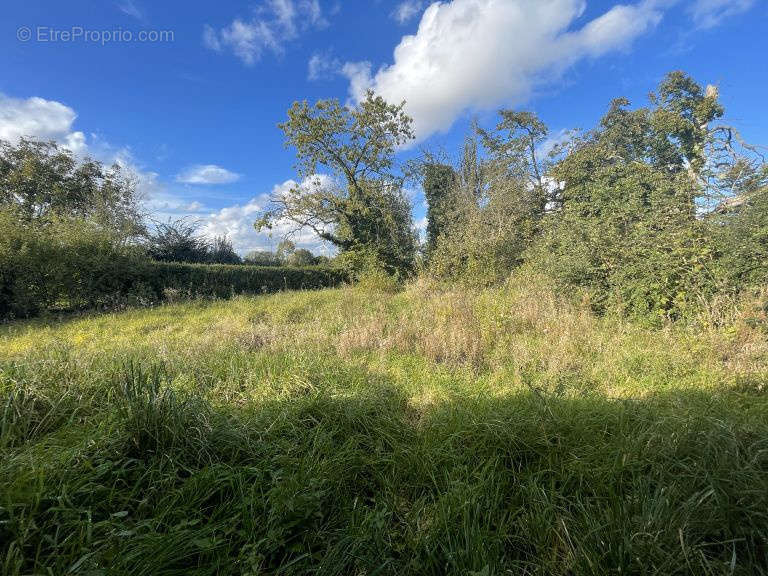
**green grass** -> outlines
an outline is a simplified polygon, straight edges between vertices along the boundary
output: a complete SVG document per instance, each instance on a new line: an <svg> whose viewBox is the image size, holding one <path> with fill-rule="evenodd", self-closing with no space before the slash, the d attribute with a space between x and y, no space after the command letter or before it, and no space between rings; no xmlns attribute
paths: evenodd
<svg viewBox="0 0 768 576"><path fill-rule="evenodd" d="M762 318L734 316L726 322L648 330L614 319L595 319L587 310L564 302L534 281L481 292L443 291L421 284L398 294L381 294L353 288L179 304L115 314L13 324L0 328L0 571L4 574L544 574L768 574L768 348Z"/></svg>

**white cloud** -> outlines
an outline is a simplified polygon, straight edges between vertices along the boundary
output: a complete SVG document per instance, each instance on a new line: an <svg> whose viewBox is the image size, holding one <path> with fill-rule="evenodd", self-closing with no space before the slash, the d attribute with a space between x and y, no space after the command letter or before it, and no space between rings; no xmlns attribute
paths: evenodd
<svg viewBox="0 0 768 576"><path fill-rule="evenodd" d="M240 175L217 165L208 164L210 165L194 165L189 167L176 176L176 180L182 183L212 185L233 183L240 179Z"/></svg>
<svg viewBox="0 0 768 576"><path fill-rule="evenodd" d="M469 109L487 110L503 105L516 105L527 101L537 86L556 78L579 60L627 48L638 37L654 27L662 17L661 0L646 0L630 5L618 5L578 28L572 29L587 8L585 0L454 0L434 3L425 10L416 34L403 37L394 51L394 62L372 74L370 63L348 63L343 69L350 82L350 95L357 100L371 87L390 102L407 101L407 111L413 118L417 134L421 140L434 132L447 130L461 113Z"/></svg>
<svg viewBox="0 0 768 576"><path fill-rule="evenodd" d="M248 19L235 18L229 25L217 30L209 25L204 25L203 42L206 47L220 53L230 50L247 65L252 65L261 58L264 51L281 54L285 43L298 37L300 33L313 28L321 28L327 26L319 0L268 0L256 9L253 16Z"/></svg>
<svg viewBox="0 0 768 576"><path fill-rule="evenodd" d="M125 175L134 182L138 196L142 199L145 210L151 212L154 217L164 220L203 211L204 207L199 203L173 194L167 191L162 183L158 174L141 167L127 147L116 148L93 133L87 137L84 133L73 128L77 115L71 107L59 102L38 97L32 97L24 99L12 98L0 93L0 138L16 144L23 136L45 141L52 140L81 158L89 156L107 165L117 164Z"/></svg>
<svg viewBox="0 0 768 576"><path fill-rule="evenodd" d="M308 62L308 80L313 81L321 80L331 78L340 72L342 66L340 61L327 53L314 53Z"/></svg>
<svg viewBox="0 0 768 576"><path fill-rule="evenodd" d="M402 25L408 22L418 15L424 7L424 0L404 0L399 3L392 14L392 16L396 21Z"/></svg>
<svg viewBox="0 0 768 576"><path fill-rule="evenodd" d="M755 0L696 0L689 9L690 13L695 25L700 28L711 28L717 26L723 19L746 12L755 4Z"/></svg>
<svg viewBox="0 0 768 576"><path fill-rule="evenodd" d="M59 102L36 97L24 99L12 98L0 93L0 139L14 143L23 137L30 137L42 140L55 140L70 149L77 154L83 153L86 148L86 136L81 132L72 130L73 124L77 116L73 109Z"/></svg>
<svg viewBox="0 0 768 576"><path fill-rule="evenodd" d="M300 247L307 248L318 254L326 254L333 250L309 229L295 231L295 224L285 220L276 222L272 230L257 232L253 225L260 212L269 206L269 199L289 192L297 187L306 188L312 185L328 185L329 180L327 176L318 175L307 179L300 185L292 179L274 186L271 194L263 194L244 204L226 207L202 219L201 232L209 237L226 236L231 240L236 251L243 254L253 250L261 250L270 249L283 237L287 235Z"/></svg>
<svg viewBox="0 0 768 576"><path fill-rule="evenodd" d="M123 13L138 20L144 20L144 15L141 9L131 0L120 0L116 5L119 10Z"/></svg>

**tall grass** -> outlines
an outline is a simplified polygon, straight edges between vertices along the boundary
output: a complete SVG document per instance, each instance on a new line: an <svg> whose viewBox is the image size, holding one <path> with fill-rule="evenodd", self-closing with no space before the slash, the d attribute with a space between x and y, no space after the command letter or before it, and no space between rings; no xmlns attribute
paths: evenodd
<svg viewBox="0 0 768 576"><path fill-rule="evenodd" d="M11 324L0 331L0 568L6 574L651 574L768 574L768 402L764 390L768 369L764 321L757 301L740 305L737 313L712 312L697 325L648 330L614 319L599 319L554 295L541 281L533 279L492 290L462 293L423 283L396 295L351 288L178 305L50 323Z"/></svg>

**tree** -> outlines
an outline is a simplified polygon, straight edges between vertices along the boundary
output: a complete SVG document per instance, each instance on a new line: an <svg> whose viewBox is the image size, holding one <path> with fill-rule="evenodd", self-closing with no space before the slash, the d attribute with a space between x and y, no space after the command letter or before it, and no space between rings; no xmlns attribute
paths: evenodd
<svg viewBox="0 0 768 576"><path fill-rule="evenodd" d="M509 110L500 110L501 119L494 132L478 129L484 144L490 155L499 177L510 178L526 184L526 189L530 189L531 195L539 212L543 212L544 207L549 199L547 182L545 178L546 166L539 149L548 136L548 128L534 113Z"/></svg>
<svg viewBox="0 0 768 576"><path fill-rule="evenodd" d="M294 251L288 258L286 262L289 266L298 267L310 266L316 264L316 258L309 249L299 248Z"/></svg>
<svg viewBox="0 0 768 576"><path fill-rule="evenodd" d="M394 157L396 149L412 138L411 120L403 111L404 103L392 106L370 92L356 108L344 107L336 100L321 100L311 107L307 102L295 103L288 112L288 120L280 126L286 136L286 144L296 148L298 159L297 168L302 184L272 198L272 205L255 224L258 229L271 228L278 222L287 223L291 233L308 228L321 238L337 246L342 252L362 249L374 252L388 269L395 271L407 269L412 265L415 242L412 231L410 209L402 211L402 205L407 202L402 192L402 178L394 173ZM321 168L331 173L330 179L316 176ZM394 241L411 243L404 248L391 245Z"/></svg>
<svg viewBox="0 0 768 576"><path fill-rule="evenodd" d="M203 263L209 261L209 244L204 238L198 235L199 223L183 219L164 223L158 223L154 232L149 235L149 255L156 260L170 262Z"/></svg>
<svg viewBox="0 0 768 576"><path fill-rule="evenodd" d="M294 242L286 238L286 239L281 240L277 247L276 254L277 258L282 261L285 261L289 259L291 255L295 252L296 246Z"/></svg>
<svg viewBox="0 0 768 576"><path fill-rule="evenodd" d="M244 262L247 264L258 266L277 267L283 264L282 260L272 251L254 250L245 255Z"/></svg>
<svg viewBox="0 0 768 576"><path fill-rule="evenodd" d="M225 236L218 236L213 239L209 246L208 251L207 261L211 263L226 264L240 264L242 261L240 257L235 251L231 241Z"/></svg>
<svg viewBox="0 0 768 576"><path fill-rule="evenodd" d="M523 253L536 237L549 197L544 162L539 159L538 150L547 135L547 128L533 113L502 110L500 122L492 132L475 126L465 141L464 154L454 179L440 200L438 214L432 219L438 224L439 234L431 253L430 272L442 277L457 278L483 284L496 282L509 275L521 262ZM479 146L481 141L483 148L481 157Z"/></svg>
<svg viewBox="0 0 768 576"><path fill-rule="evenodd" d="M426 229L427 239L427 254L432 253L436 247L438 239L449 223L450 215L453 210L450 204L453 197L453 193L457 180L457 175L454 169L449 165L435 162L429 162L424 167L423 187L425 198L427 202L427 225Z"/></svg>
<svg viewBox="0 0 768 576"><path fill-rule="evenodd" d="M627 99L615 100L595 131L576 137L569 152L552 170L554 180L565 184L560 196L561 210L548 215L545 233L535 249L528 253L528 260L568 286L587 289L595 309L617 308L628 314L656 318L677 318L715 290L713 244L698 214L704 193L701 175L710 167L703 146L709 139L709 122L723 114L713 92L703 90L688 77L679 73L671 73L661 84L657 93L650 98L655 107L630 110Z"/></svg>
<svg viewBox="0 0 768 576"><path fill-rule="evenodd" d="M27 220L44 221L55 217L82 218L113 232L123 239L135 238L143 234L145 229L134 182L116 165L106 168L101 163L87 158L79 161L69 150L58 147L57 143L23 139L16 145L0 140L0 206L15 211L19 217Z"/></svg>
<svg viewBox="0 0 768 576"><path fill-rule="evenodd" d="M734 291L747 287L764 285L768 280L768 165L764 164L756 171L749 170L750 176L739 175L742 181L740 194L732 196L718 207L707 220L717 245L719 257L718 264L718 273L727 288Z"/></svg>

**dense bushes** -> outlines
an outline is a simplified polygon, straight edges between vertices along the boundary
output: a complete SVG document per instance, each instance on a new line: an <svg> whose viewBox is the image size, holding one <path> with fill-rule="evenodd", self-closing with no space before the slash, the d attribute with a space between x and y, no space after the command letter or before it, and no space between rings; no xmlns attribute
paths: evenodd
<svg viewBox="0 0 768 576"><path fill-rule="evenodd" d="M483 146L469 145L459 168L441 168L453 176L436 180L431 164L425 172L424 189L429 202L428 271L441 279L479 284L500 282L524 263L528 271L545 274L562 292L586 299L597 313L613 312L653 324L693 316L717 294L729 296L761 285L768 277L768 169L755 149L743 143L731 127L716 124L724 114L715 86L704 88L682 72L672 72L662 82L646 107L631 109L628 99L616 99L594 130L566 135L544 161L540 155L549 145L546 128L534 115L503 110L495 133L475 127Z"/></svg>

